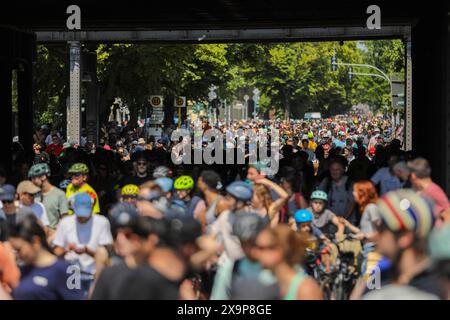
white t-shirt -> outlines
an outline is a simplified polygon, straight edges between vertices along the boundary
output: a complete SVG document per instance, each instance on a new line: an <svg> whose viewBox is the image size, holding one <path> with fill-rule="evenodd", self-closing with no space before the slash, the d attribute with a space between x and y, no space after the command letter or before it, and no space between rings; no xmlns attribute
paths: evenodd
<svg viewBox="0 0 450 320"><path fill-rule="evenodd" d="M84 223L79 223L75 214L62 219L58 225L53 243L55 245L63 248L67 248L72 243L81 249L87 246L90 250L95 251L99 245L100 246L111 245L113 242L110 225L109 221L104 216L98 215L92 215L88 222ZM81 271L91 274L95 274L95 261L93 257L87 254L78 254L72 251L65 254L65 260L80 265Z"/></svg>
<svg viewBox="0 0 450 320"><path fill-rule="evenodd" d="M239 239L234 235L232 230L235 217L233 213L228 210L221 213L213 223L210 228L210 232L217 235L217 240L224 245L224 250L219 258L218 263L219 266L224 264L227 260L236 260L242 258L244 255Z"/></svg>
<svg viewBox="0 0 450 320"><path fill-rule="evenodd" d="M25 206L22 204L20 204L20 208L24 207L28 207L32 210L34 214L42 224L42 225L47 226L49 226L49 221L46 210L44 206L41 202L35 202L30 206Z"/></svg>

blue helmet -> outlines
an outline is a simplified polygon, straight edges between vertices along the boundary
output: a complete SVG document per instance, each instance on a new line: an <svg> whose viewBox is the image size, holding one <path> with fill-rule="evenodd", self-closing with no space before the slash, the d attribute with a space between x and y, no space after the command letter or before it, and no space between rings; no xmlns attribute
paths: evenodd
<svg viewBox="0 0 450 320"><path fill-rule="evenodd" d="M252 186L242 181L235 181L226 187L226 192L238 200L244 201L246 202L251 200L253 195L253 191Z"/></svg>
<svg viewBox="0 0 450 320"><path fill-rule="evenodd" d="M313 218L312 214L309 210L305 209L300 209L295 212L295 219L296 223L302 223L311 222Z"/></svg>
<svg viewBox="0 0 450 320"><path fill-rule="evenodd" d="M160 186L164 193L165 192L169 192L172 190L173 186L173 180L169 178L165 177L160 177L155 180L155 183L159 186Z"/></svg>
<svg viewBox="0 0 450 320"><path fill-rule="evenodd" d="M59 188L65 190L66 190L68 186L71 182L71 180L69 179L64 179L66 180L62 180L59 185Z"/></svg>

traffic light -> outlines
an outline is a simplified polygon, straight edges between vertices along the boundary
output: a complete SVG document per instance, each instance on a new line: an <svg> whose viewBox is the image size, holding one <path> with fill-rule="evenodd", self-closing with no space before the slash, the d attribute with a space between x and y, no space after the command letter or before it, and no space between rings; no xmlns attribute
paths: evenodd
<svg viewBox="0 0 450 320"><path fill-rule="evenodd" d="M332 71L337 71L337 59L335 55L334 54L331 58L331 63Z"/></svg>

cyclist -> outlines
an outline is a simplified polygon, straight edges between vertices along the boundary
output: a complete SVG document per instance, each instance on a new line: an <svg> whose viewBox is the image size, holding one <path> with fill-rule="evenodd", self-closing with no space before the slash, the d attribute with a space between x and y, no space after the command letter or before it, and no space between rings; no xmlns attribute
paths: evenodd
<svg viewBox="0 0 450 320"><path fill-rule="evenodd" d="M40 163L32 166L28 172L28 176L35 186L41 188L41 194L42 198L41 201L46 210L49 221L49 227L51 230L55 230L57 225L62 217L68 214L68 205L66 196L64 192L51 184L49 180L50 173L50 167L45 163Z"/></svg>
<svg viewBox="0 0 450 320"><path fill-rule="evenodd" d="M125 202L130 204L136 207L136 203L139 192L139 187L136 185L132 184L128 184L128 185L123 186L121 190L121 197L120 202Z"/></svg>
<svg viewBox="0 0 450 320"><path fill-rule="evenodd" d="M382 221L377 240L377 250L392 262L391 270L393 277L387 285L377 288L377 269L374 269L373 277L367 284L371 284L379 290L374 290L364 295L362 299L437 299L444 296L437 278L430 270L430 259L427 252L427 238L433 226L434 220L433 207L430 202L411 190L404 189L389 192L380 199L377 204Z"/></svg>
<svg viewBox="0 0 450 320"><path fill-rule="evenodd" d="M189 176L185 175L177 178L174 182L174 187L176 195L175 201L180 200L183 202L186 208L186 215L199 219L201 214L206 208L204 200L197 196L193 196L194 182L193 178Z"/></svg>
<svg viewBox="0 0 450 320"><path fill-rule="evenodd" d="M315 238L319 239L325 242L331 241L321 232L321 230L316 227L312 224L313 220L313 215L310 210L305 209L301 209L296 211L294 216L295 224L293 230L300 232L304 232L310 235Z"/></svg>
<svg viewBox="0 0 450 320"><path fill-rule="evenodd" d="M172 198L172 194L173 186L174 183L172 179L167 177L159 177L161 178L157 178L154 182L158 185L159 185L162 190L164 196L169 200L173 199Z"/></svg>
<svg viewBox="0 0 450 320"><path fill-rule="evenodd" d="M309 240L309 247L311 250L320 252L321 260L325 268L325 272L331 272L331 267L332 261L336 258L338 251L336 247L326 235L318 228L313 225L313 215L310 210L305 209L297 210L294 216L295 224L293 229L298 232L303 233L307 235Z"/></svg>
<svg viewBox="0 0 450 320"><path fill-rule="evenodd" d="M77 193L86 192L93 200L93 213L96 214L100 213L100 209L98 196L95 190L86 182L88 178L89 170L86 164L82 163L75 163L69 168L68 173L71 177L71 182L68 186L66 192L66 198L70 201L71 197ZM73 214L73 210L69 208L69 215Z"/></svg>
<svg viewBox="0 0 450 320"><path fill-rule="evenodd" d="M310 200L310 207L306 209L313 213L313 226L319 229L324 233L327 234L329 233L329 228L330 224L334 225L338 229L335 235L343 234L344 228L343 222L343 218L337 217L331 210L327 209L328 196L325 192L320 190L315 190L311 195Z"/></svg>

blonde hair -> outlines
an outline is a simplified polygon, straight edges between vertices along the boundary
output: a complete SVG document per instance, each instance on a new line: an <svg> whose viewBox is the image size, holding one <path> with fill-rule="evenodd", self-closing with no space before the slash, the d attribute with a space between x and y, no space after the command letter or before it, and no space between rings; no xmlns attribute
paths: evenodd
<svg viewBox="0 0 450 320"><path fill-rule="evenodd" d="M262 200L264 208L267 210L267 214L272 203L272 197L270 193L270 190L265 186L261 184L255 184L254 187L254 194L259 198Z"/></svg>

